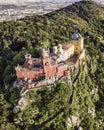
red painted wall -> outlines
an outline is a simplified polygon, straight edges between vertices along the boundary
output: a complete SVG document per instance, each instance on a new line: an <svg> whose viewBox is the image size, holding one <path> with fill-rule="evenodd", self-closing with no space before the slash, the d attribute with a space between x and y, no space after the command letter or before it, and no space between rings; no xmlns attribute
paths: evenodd
<svg viewBox="0 0 104 130"><path fill-rule="evenodd" d="M64 74L65 70L67 70L67 66L64 65L64 66L57 67L57 72L59 75L60 76L64 76L65 72Z"/></svg>
<svg viewBox="0 0 104 130"><path fill-rule="evenodd" d="M39 79L40 76L44 76L44 75L43 71L39 71L38 73L34 71L17 71L17 75L18 79L26 78L29 79L33 79L34 80Z"/></svg>

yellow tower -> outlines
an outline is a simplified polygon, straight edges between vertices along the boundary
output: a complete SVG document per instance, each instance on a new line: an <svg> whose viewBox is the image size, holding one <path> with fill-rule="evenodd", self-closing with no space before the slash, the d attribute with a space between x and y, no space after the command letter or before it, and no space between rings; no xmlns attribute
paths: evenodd
<svg viewBox="0 0 104 130"><path fill-rule="evenodd" d="M74 52L76 54L80 54L82 52L83 48L84 39L78 32L74 32L76 33L72 34L71 39L72 39L72 43L73 43L75 47Z"/></svg>

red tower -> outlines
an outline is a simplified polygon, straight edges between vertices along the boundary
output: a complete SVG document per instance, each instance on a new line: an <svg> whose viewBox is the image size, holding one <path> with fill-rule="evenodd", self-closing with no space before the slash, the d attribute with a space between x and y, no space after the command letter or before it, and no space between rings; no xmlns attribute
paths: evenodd
<svg viewBox="0 0 104 130"><path fill-rule="evenodd" d="M51 64L50 53L49 49L42 49L42 55L43 67L46 80L47 79L49 79L52 75L52 69Z"/></svg>

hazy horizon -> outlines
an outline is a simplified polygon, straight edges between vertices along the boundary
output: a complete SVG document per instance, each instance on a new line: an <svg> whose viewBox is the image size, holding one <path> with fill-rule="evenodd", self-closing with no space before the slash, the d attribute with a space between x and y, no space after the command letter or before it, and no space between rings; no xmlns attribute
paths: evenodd
<svg viewBox="0 0 104 130"><path fill-rule="evenodd" d="M60 2L60 0L7 0L9 1L5 0L0 0L0 4L13 4L18 3L31 2L40 2L45 1L43 2L49 1L56 2ZM70 2L81 1L79 0L61 0L61 2L65 2L66 1Z"/></svg>
<svg viewBox="0 0 104 130"><path fill-rule="evenodd" d="M9 1L5 0L0 0L0 4L15 4L19 3L32 2L40 2L45 1L43 2L49 1L56 2L60 2L60 0L7 0ZM76 2L81 0L61 0L61 2L66 2L64 1L72 2ZM103 3L101 2L104 2L104 0L92 0L94 1Z"/></svg>

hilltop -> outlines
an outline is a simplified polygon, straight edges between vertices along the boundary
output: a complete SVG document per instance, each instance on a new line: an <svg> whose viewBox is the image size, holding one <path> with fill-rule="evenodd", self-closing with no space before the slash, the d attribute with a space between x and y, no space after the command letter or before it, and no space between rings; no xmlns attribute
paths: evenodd
<svg viewBox="0 0 104 130"><path fill-rule="evenodd" d="M21 130L25 129L34 130L40 129L45 130L75 130L81 127L85 130L96 130L103 129L104 125L104 103L104 72L103 68L104 64L104 37L103 39L104 31L104 8L91 1L81 1L62 9L53 12L42 16L35 16L27 17L23 19L17 21L13 21L5 22L0 23L0 87L0 106L1 104L0 113L1 117L0 122L1 126L0 127L1 130L6 129L10 130L12 129L17 130ZM40 47L52 47L55 45L69 41L72 34L77 30L81 33L84 38L84 44L86 51L86 63L80 66L80 73L78 77L75 81L73 85L69 85L62 81L61 81L56 85L51 88L45 88L38 90L32 90L28 92L19 104L22 110L17 113L13 113L13 109L18 103L19 96L20 92L20 88L13 89L13 83L16 79L15 68L17 64L23 65L24 61L24 56L27 52L31 53L33 57L40 57ZM71 78L74 79L75 75Z"/></svg>

